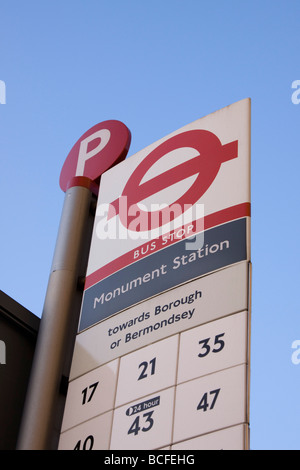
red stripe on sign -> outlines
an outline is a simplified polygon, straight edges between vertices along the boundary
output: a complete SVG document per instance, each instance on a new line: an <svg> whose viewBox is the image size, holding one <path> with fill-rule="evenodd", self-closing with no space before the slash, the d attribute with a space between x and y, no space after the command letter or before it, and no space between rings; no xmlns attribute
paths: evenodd
<svg viewBox="0 0 300 470"><path fill-rule="evenodd" d="M205 216L203 222L203 218L186 225L161 236L155 239L155 248L149 252L146 248L153 240L151 240L135 249L128 252L107 264L88 276L86 278L84 290L87 289L101 280L135 262L163 248L203 231L234 220L251 215L251 207L250 203L242 203ZM185 229L193 224L193 229L189 234ZM134 258L134 253L139 250L139 255L137 259ZM196 227L201 227L202 230L193 232ZM180 233L184 235L179 238L175 235Z"/></svg>

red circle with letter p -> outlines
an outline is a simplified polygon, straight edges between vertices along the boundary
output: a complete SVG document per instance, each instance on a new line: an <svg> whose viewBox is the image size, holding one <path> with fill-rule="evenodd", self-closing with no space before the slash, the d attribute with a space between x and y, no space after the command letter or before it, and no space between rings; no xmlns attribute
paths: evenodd
<svg viewBox="0 0 300 470"><path fill-rule="evenodd" d="M67 157L63 166L60 176L60 187L65 192L69 187L82 184L79 182L87 179L99 185L100 175L113 166L125 159L128 152L131 140L131 134L126 125L119 121L115 120L109 120L95 125L82 135L73 147Z"/></svg>

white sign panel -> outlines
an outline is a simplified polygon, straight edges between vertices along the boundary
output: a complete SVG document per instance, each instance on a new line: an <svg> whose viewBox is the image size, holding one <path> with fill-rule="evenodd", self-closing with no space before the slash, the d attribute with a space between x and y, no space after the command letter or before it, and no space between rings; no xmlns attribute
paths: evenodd
<svg viewBox="0 0 300 470"><path fill-rule="evenodd" d="M239 364L247 362L248 342L248 312L245 311L240 313L232 315L226 317L189 330L181 334L178 369L178 383L182 382Z"/></svg>
<svg viewBox="0 0 300 470"><path fill-rule="evenodd" d="M144 397L141 399L130 403L115 410L114 416L113 427L110 449L114 450L119 449L154 449L169 445L172 439L172 431L174 396L175 388L170 388L153 395Z"/></svg>
<svg viewBox="0 0 300 470"><path fill-rule="evenodd" d="M246 99L196 121L165 137L102 174L83 298L79 328L75 344L59 449L107 449L112 450L135 449L248 449L249 367L250 316L249 305L251 280L250 263L250 100Z"/></svg>
<svg viewBox="0 0 300 470"><path fill-rule="evenodd" d="M58 450L108 450L109 448L111 428L112 427L113 411L105 413L66 431L61 434Z"/></svg>
<svg viewBox="0 0 300 470"><path fill-rule="evenodd" d="M77 335L74 351L72 366L70 376L73 379L115 358L137 349L155 341L213 320L248 308L248 263L243 262L212 274L150 299L94 326Z"/></svg>
<svg viewBox="0 0 300 470"><path fill-rule="evenodd" d="M134 399L137 399L146 395L175 385L176 381L177 361L179 336L175 335L144 348L139 349L133 353L123 356L120 361L118 387L115 406L117 407Z"/></svg>
<svg viewBox="0 0 300 470"><path fill-rule="evenodd" d="M242 424L206 434L192 439L186 440L172 446L172 450L245 450L249 450L249 437L248 426Z"/></svg>
<svg viewBox="0 0 300 470"><path fill-rule="evenodd" d="M182 441L186 439L247 421L247 403L246 399L247 381L247 365L240 365L235 367L202 377L182 384L177 387L176 395L174 425L174 431L173 442Z"/></svg>
<svg viewBox="0 0 300 470"><path fill-rule="evenodd" d="M183 195L193 195L194 203L200 202L204 204L205 216L233 207L238 204L250 202L249 169L250 135L250 100L245 99L198 120L176 131L144 149L108 171L102 177L98 205L106 203L112 207L102 207L104 214L99 209L97 214L88 269L88 276L113 260L143 244L152 237L150 231L137 231L135 225L128 220L116 225L116 218L121 219L127 215L120 213L120 198L122 194L130 200L126 203L140 204L152 197L156 204L173 204ZM121 235L122 243L110 237L115 232L109 230L108 223L117 229L123 228ZM107 220L108 208L114 216ZM101 233L101 229L106 227L106 232ZM164 229L169 232L168 224ZM190 191L192 187L196 194Z"/></svg>
<svg viewBox="0 0 300 470"><path fill-rule="evenodd" d="M91 418L113 409L114 405L114 398L117 384L118 372L118 361L115 360L86 374L71 382L68 389L68 399L65 406L63 423L62 424L62 431L63 431Z"/></svg>
<svg viewBox="0 0 300 470"><path fill-rule="evenodd" d="M187 125L127 159L102 175L90 252L79 330L83 330L96 323L140 301L207 273L237 262L250 259L247 221L250 215L250 100L246 99ZM197 235L192 241L186 238Z"/></svg>

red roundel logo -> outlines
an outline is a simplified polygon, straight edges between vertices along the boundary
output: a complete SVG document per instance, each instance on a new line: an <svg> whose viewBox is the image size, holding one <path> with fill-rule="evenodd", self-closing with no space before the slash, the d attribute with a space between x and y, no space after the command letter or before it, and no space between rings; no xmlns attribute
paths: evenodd
<svg viewBox="0 0 300 470"><path fill-rule="evenodd" d="M129 130L122 122L115 120L109 120L96 125L83 134L73 147L67 157L63 166L60 177L60 186L63 191L67 190L73 178L80 177L84 177L99 184L101 174L113 166L125 159L128 152L131 140L131 135Z"/></svg>
<svg viewBox="0 0 300 470"><path fill-rule="evenodd" d="M196 179L188 190L173 203L180 205L184 211L184 205L193 205L199 200L211 185L218 174L221 164L238 156L238 141L234 141L224 145L222 145L218 137L211 132L204 130L191 130L176 135L165 141L157 147L140 163L131 176L125 186L121 196L127 198L127 207L130 207L131 213L135 214L138 212L148 221L147 225L149 229L154 229L159 227L165 211L170 214L169 206L160 210L159 214L155 214L141 210L137 204L145 199L182 180L194 175L197 175ZM143 183L141 181L151 167L161 158L170 152L185 147L190 147L196 149L199 153L199 155L164 172ZM120 208L120 199L118 198L110 204L108 219L118 214L122 223L126 228L130 227L132 220L136 215L131 217L127 211L126 215ZM171 221L176 216L172 216Z"/></svg>

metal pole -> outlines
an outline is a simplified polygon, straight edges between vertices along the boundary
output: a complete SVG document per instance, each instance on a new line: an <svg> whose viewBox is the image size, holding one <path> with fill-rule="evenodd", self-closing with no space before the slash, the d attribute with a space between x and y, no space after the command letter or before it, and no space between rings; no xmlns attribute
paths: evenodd
<svg viewBox="0 0 300 470"><path fill-rule="evenodd" d="M57 449L65 398L61 391L62 377L68 377L80 310L82 291L78 290L78 280L81 276L85 276L94 215L90 214L93 195L88 183L91 181L85 178L85 186L74 186L67 189L58 234L41 321L30 379L19 436L17 450L46 450Z"/></svg>

